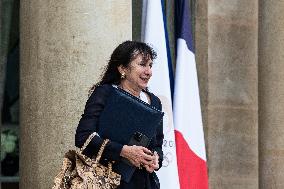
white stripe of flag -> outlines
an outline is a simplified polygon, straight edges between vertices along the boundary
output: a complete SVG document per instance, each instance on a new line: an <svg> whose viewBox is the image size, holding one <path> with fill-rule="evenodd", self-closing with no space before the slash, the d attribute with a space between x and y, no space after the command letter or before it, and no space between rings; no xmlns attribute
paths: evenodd
<svg viewBox="0 0 284 189"><path fill-rule="evenodd" d="M162 188L179 189L179 182L177 168L176 155L174 133L173 121L172 112L172 106L168 62L167 50L166 41L166 34L164 26L162 6L161 0L143 0L143 6L142 37L142 41L150 44L154 49L157 53L157 58L154 62L152 70L153 71L153 75L149 83L149 90L155 94L162 100L163 110L165 113L163 125L164 133L164 143L163 148L164 156L163 167L157 172L160 182Z"/></svg>
<svg viewBox="0 0 284 189"><path fill-rule="evenodd" d="M176 72L175 79L174 102L174 119L175 131L177 158L179 176L180 186L181 189L208 189L208 182L205 147L203 128L200 101L195 56L193 50L191 27L191 22L188 4L188 0L176 0L176 9L177 37L178 35L177 44L177 51Z"/></svg>

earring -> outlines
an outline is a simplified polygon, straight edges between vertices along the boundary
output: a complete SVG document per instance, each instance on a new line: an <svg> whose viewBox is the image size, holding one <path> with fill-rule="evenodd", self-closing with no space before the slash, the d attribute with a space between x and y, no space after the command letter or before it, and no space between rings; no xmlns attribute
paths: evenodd
<svg viewBox="0 0 284 189"><path fill-rule="evenodd" d="M122 73L121 75L121 79L124 79L126 77L125 73Z"/></svg>

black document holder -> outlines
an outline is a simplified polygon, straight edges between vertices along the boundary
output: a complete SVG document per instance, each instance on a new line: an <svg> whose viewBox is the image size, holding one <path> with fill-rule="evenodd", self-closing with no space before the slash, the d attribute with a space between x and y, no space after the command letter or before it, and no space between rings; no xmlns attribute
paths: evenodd
<svg viewBox="0 0 284 189"><path fill-rule="evenodd" d="M151 140L154 136L156 132L156 128L162 120L164 114L163 112L148 104L136 97L119 88L113 88L108 98L105 106L100 116L99 121L98 134L103 138L107 138L113 141L115 141L121 144L128 144L130 140L134 133L139 132L147 136ZM122 178L125 182L129 182L136 168L122 161L118 161L120 162L115 163L113 167L114 170L121 174Z"/></svg>

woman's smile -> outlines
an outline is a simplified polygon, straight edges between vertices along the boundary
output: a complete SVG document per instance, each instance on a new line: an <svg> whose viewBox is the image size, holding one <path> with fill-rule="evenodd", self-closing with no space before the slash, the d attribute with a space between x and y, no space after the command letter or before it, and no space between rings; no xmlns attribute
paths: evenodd
<svg viewBox="0 0 284 189"><path fill-rule="evenodd" d="M152 60L150 59L145 60L145 58L141 55L137 55L137 57L133 60L130 63L129 67L121 67L122 72L124 72L126 76L124 80L122 81L121 82L124 87L130 89L130 88L137 91L138 89L139 93L140 93L142 89L146 89L147 86L150 79L152 75Z"/></svg>

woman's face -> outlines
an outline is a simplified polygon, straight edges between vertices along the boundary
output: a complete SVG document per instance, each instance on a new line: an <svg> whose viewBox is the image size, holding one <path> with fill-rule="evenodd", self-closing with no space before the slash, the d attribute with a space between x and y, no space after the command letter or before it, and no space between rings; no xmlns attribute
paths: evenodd
<svg viewBox="0 0 284 189"><path fill-rule="evenodd" d="M122 81L130 87L135 88L141 89L145 89L147 87L149 79L151 78L152 74L152 64L153 64L151 59L143 59L143 56L141 55L137 55L135 59L131 61L127 67L121 67L120 72L120 73L124 72L126 77L124 77L126 78Z"/></svg>

